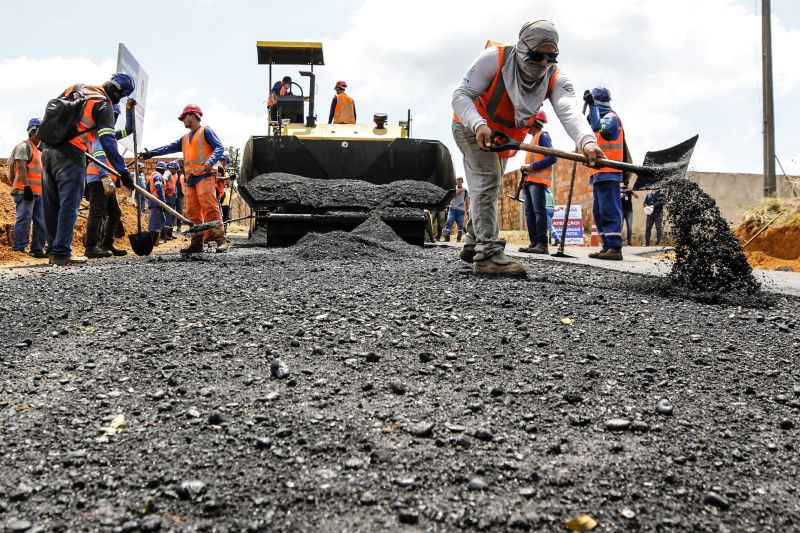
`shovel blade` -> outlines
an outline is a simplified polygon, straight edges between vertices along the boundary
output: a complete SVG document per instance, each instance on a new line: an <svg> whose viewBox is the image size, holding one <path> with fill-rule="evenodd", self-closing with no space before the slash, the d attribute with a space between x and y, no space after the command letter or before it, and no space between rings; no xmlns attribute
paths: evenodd
<svg viewBox="0 0 800 533"><path fill-rule="evenodd" d="M142 232L129 235L129 240L132 249L137 256L147 256L151 254L153 249L153 245L154 245L152 236L147 232Z"/></svg>
<svg viewBox="0 0 800 533"><path fill-rule="evenodd" d="M666 180L684 178L688 170L690 160L699 136L695 136L672 147L663 150L646 153L642 166L648 170L638 173L633 190L653 189L658 188L658 182Z"/></svg>

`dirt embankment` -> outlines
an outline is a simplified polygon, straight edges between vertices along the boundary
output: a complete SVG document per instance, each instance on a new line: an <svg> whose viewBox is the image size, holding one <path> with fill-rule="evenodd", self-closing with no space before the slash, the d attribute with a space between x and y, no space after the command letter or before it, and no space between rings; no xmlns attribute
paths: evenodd
<svg viewBox="0 0 800 533"><path fill-rule="evenodd" d="M780 216L770 226L750 243L745 250L749 263L756 268L791 271L800 272L800 200L779 200L771 199L763 202L757 208L745 215L744 219L734 230L736 235L743 244L749 240L766 224L774 218Z"/></svg>
<svg viewBox="0 0 800 533"><path fill-rule="evenodd" d="M16 214L15 203L11 194L11 187L3 182L7 174L7 169L5 165L0 165L0 264L4 265L19 263L41 263L47 260L35 259L25 254L13 251L13 230ZM83 199L73 239L73 253L82 254L84 250L83 238L86 226L86 221L84 217L88 214L88 202ZM119 193L118 200L122 210L122 221L127 233L136 231L136 207L127 200L127 195ZM123 237L115 240L115 247L130 250L130 245L128 239ZM147 215L144 215L142 223L145 230L147 223Z"/></svg>

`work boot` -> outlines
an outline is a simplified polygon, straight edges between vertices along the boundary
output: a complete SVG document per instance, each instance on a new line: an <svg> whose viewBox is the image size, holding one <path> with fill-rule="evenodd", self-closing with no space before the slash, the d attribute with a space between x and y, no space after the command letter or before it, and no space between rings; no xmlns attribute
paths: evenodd
<svg viewBox="0 0 800 533"><path fill-rule="evenodd" d="M49 264L56 265L64 266L73 265L84 265L87 261L87 257L83 256L76 256L72 255L67 257L60 257L58 258L50 256L49 259Z"/></svg>
<svg viewBox="0 0 800 533"><path fill-rule="evenodd" d="M608 251L608 249L606 248L602 248L601 250L594 252L588 254L588 257L593 259L597 259L602 254Z"/></svg>
<svg viewBox="0 0 800 533"><path fill-rule="evenodd" d="M443 242L450 242L450 235L449 233L445 233L443 238L442 241Z"/></svg>
<svg viewBox="0 0 800 533"><path fill-rule="evenodd" d="M113 256L111 251L104 250L100 248L96 245L85 248L85 256L88 258L107 258Z"/></svg>
<svg viewBox="0 0 800 533"><path fill-rule="evenodd" d="M528 246L519 248L518 251L524 253L533 253L532 251L535 246L532 244L531 244Z"/></svg>
<svg viewBox="0 0 800 533"><path fill-rule="evenodd" d="M221 239L216 241L216 253L224 253L228 251L229 247L229 242L227 239L223 238Z"/></svg>
<svg viewBox="0 0 800 533"><path fill-rule="evenodd" d="M168 227L167 230L167 239L171 241L172 240L176 240L174 239L178 238L173 235L173 229L172 227Z"/></svg>
<svg viewBox="0 0 800 533"><path fill-rule="evenodd" d="M529 249L529 252L533 254L542 254L549 255L549 250L547 245L541 243Z"/></svg>
<svg viewBox="0 0 800 533"><path fill-rule="evenodd" d="M456 241L460 243L462 238L463 233L460 230L457 234Z"/></svg>
<svg viewBox="0 0 800 533"><path fill-rule="evenodd" d="M42 250L32 250L28 252L28 255L34 258L41 259L46 258L49 256Z"/></svg>
<svg viewBox="0 0 800 533"><path fill-rule="evenodd" d="M613 260L618 261L624 259L620 249L615 248L611 248L606 251L601 253L597 257L597 259L606 260Z"/></svg>
<svg viewBox="0 0 800 533"><path fill-rule="evenodd" d="M468 263L474 263L474 258L476 254L475 248L475 244L465 244L461 250L459 254L459 258L464 261Z"/></svg>
<svg viewBox="0 0 800 533"><path fill-rule="evenodd" d="M502 251L492 256L484 259L478 260L473 263L473 272L477 274L525 277L527 274L525 267L521 264L510 260Z"/></svg>
<svg viewBox="0 0 800 533"><path fill-rule="evenodd" d="M197 235L192 238L189 246L180 250L179 253L183 254L202 253L203 251L203 239L202 235Z"/></svg>
<svg viewBox="0 0 800 533"><path fill-rule="evenodd" d="M102 249L109 252L115 257L119 257L127 255L127 251L123 249L118 249L114 247L112 242L112 244L103 244Z"/></svg>
<svg viewBox="0 0 800 533"><path fill-rule="evenodd" d="M160 232L160 239L161 239L163 243L167 243L168 241L167 235L166 228L162 228Z"/></svg>
<svg viewBox="0 0 800 533"><path fill-rule="evenodd" d="M148 231L149 234L154 247L159 245L160 243L160 233L158 230Z"/></svg>

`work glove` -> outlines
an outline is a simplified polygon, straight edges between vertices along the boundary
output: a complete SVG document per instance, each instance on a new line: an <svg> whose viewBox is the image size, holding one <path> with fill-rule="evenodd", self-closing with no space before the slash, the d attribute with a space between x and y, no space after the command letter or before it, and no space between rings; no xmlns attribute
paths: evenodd
<svg viewBox="0 0 800 533"><path fill-rule="evenodd" d="M583 97L583 101L588 105L591 106L595 105L595 102L590 90L585 90Z"/></svg>
<svg viewBox="0 0 800 533"><path fill-rule="evenodd" d="M23 200L28 201L33 201L34 199L34 195L32 190L30 186L26 185L23 190Z"/></svg>
<svg viewBox="0 0 800 533"><path fill-rule="evenodd" d="M104 189L105 194L109 197L115 193L116 186L113 180L108 176L104 176L101 180L102 185Z"/></svg>
<svg viewBox="0 0 800 533"><path fill-rule="evenodd" d="M147 149L145 149L144 152L143 152L139 154L139 158L143 160L149 159L153 157L152 153Z"/></svg>
<svg viewBox="0 0 800 533"><path fill-rule="evenodd" d="M126 110L131 110L137 103L134 99L129 97L126 102Z"/></svg>
<svg viewBox="0 0 800 533"><path fill-rule="evenodd" d="M120 173L120 180L125 187L131 190L135 189L134 181L130 173L126 169Z"/></svg>

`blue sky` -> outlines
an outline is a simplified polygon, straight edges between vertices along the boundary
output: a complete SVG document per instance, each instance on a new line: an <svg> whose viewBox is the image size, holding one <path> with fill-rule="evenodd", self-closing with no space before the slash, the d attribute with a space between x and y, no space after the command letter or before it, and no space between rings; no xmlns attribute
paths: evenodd
<svg viewBox="0 0 800 533"><path fill-rule="evenodd" d="M151 75L143 145L153 147L176 139L184 132L175 115L185 103L199 103L206 112L206 123L216 129L226 143L240 146L250 134L263 134L266 128L267 67L256 65L256 40L322 40L327 65L318 70L318 116L324 122L336 79L347 80L362 118L386 111L394 123L411 107L415 117L415 136L442 140L450 147L458 170L462 166L450 134L450 96L459 79L488 38L512 43L524 21L549 17L561 32L561 64L580 90L602 83L611 89L615 107L624 119L635 160L641 158L646 150L667 147L699 132L700 142L692 165L696 170L761 172L761 124L758 2L733 0L671 0L619 0L596 12L597 3L580 0L511 3L495 11L474 0L434 2L321 1L263 2L192 0L177 2L144 0L129 8L111 5L109 22L101 25L73 6L45 0L6 19L4 44L0 58L0 153L6 153L23 136L26 119L40 115L47 100L73 82L101 83L114 69L118 43L123 41ZM800 114L800 71L795 64L800 48L800 1L773 0L775 61L777 153L789 173L800 174L800 137L793 130ZM573 148L553 116L549 125L557 148ZM296 74L299 68L276 69L275 75Z"/></svg>

